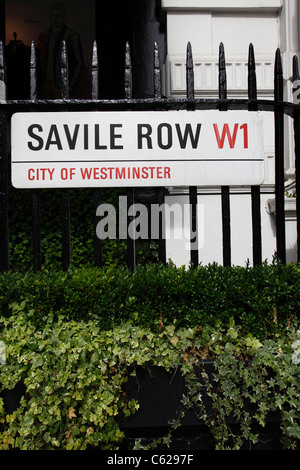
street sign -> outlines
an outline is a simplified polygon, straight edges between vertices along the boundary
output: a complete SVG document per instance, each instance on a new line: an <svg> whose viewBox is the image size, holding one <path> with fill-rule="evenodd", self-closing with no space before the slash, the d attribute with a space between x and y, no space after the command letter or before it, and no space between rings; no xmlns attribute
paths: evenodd
<svg viewBox="0 0 300 470"><path fill-rule="evenodd" d="M12 157L12 185L17 188L115 187L174 186L261 185L264 179L263 122L260 112L236 111L156 111L144 112L73 112L17 113L12 116L11 131Z"/></svg>

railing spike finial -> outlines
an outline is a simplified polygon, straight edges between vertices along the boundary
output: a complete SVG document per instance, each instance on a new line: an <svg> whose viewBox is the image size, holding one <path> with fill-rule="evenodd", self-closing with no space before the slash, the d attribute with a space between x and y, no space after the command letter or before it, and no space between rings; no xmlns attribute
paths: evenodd
<svg viewBox="0 0 300 470"><path fill-rule="evenodd" d="M276 74L281 75L283 74L282 63L281 57L281 53L280 48L277 48L275 58L275 70Z"/></svg>
<svg viewBox="0 0 300 470"><path fill-rule="evenodd" d="M293 80L298 80L300 78L299 75L299 64L298 57L299 56L295 55L293 57Z"/></svg>
<svg viewBox="0 0 300 470"><path fill-rule="evenodd" d="M61 93L61 97L64 99L68 99L69 95L69 84L68 67L68 63L67 50L66 41L64 40L62 41L61 58L61 85L60 89Z"/></svg>
<svg viewBox="0 0 300 470"><path fill-rule="evenodd" d="M189 41L187 45L186 60L186 72L187 92L187 99L189 100L193 100L194 98L194 68L192 51L192 47L190 42Z"/></svg>
<svg viewBox="0 0 300 470"><path fill-rule="evenodd" d="M125 98L127 99L131 99L132 97L132 72L131 57L130 46L128 41L126 42L125 51Z"/></svg>
<svg viewBox="0 0 300 470"><path fill-rule="evenodd" d="M93 42L92 59L92 67L95 68L93 69L98 68L98 51L97 42L95 39Z"/></svg>
<svg viewBox="0 0 300 470"><path fill-rule="evenodd" d="M225 71L226 70L225 53L225 48L223 43L222 41L219 45L219 70Z"/></svg>
<svg viewBox="0 0 300 470"><path fill-rule="evenodd" d="M93 43L92 58L92 98L93 100L97 100L99 96L99 70L98 51L96 39Z"/></svg>
<svg viewBox="0 0 300 470"><path fill-rule="evenodd" d="M5 101L6 99L6 70L5 65L4 50L3 43L4 42L0 41L0 99L1 101Z"/></svg>
<svg viewBox="0 0 300 470"><path fill-rule="evenodd" d="M31 43L30 68L30 99L34 101L35 100L37 100L37 62L36 57L35 44L33 40Z"/></svg>
<svg viewBox="0 0 300 470"><path fill-rule="evenodd" d="M248 95L249 99L256 100L257 98L257 90L256 69L256 65L255 60L254 47L252 43L251 42L249 46L248 65Z"/></svg>
<svg viewBox="0 0 300 470"><path fill-rule="evenodd" d="M275 101L283 101L283 72L281 56L281 52L279 48L277 48L275 57L274 78L274 93Z"/></svg>
<svg viewBox="0 0 300 470"><path fill-rule="evenodd" d="M299 66L298 59L297 55L293 55L293 61L292 80L292 88L293 100L294 104L299 104L300 92L300 85Z"/></svg>
<svg viewBox="0 0 300 470"><path fill-rule="evenodd" d="M159 47L157 42L155 40L154 45L154 65L155 69L160 69L160 65L159 52Z"/></svg>
<svg viewBox="0 0 300 470"><path fill-rule="evenodd" d="M155 42L154 45L154 93L155 99L160 99L161 97L161 77L160 62L159 51L159 47L157 42Z"/></svg>
<svg viewBox="0 0 300 470"><path fill-rule="evenodd" d="M32 69L36 69L36 59L35 46L35 42L33 41L31 41L31 45L30 47L31 51L30 60L30 68Z"/></svg>
<svg viewBox="0 0 300 470"><path fill-rule="evenodd" d="M0 79L1 81L5 81L5 67L4 50L3 43L4 42L0 41Z"/></svg>
<svg viewBox="0 0 300 470"><path fill-rule="evenodd" d="M219 98L222 99L227 99L227 79L226 68L225 53L224 44L221 42L219 46Z"/></svg>
<svg viewBox="0 0 300 470"><path fill-rule="evenodd" d="M193 69L193 60L192 49L191 42L188 42L187 47L187 68L189 69Z"/></svg>
<svg viewBox="0 0 300 470"><path fill-rule="evenodd" d="M256 70L255 55L254 51L254 47L252 43L249 44L249 49L248 66L248 70L252 72Z"/></svg>

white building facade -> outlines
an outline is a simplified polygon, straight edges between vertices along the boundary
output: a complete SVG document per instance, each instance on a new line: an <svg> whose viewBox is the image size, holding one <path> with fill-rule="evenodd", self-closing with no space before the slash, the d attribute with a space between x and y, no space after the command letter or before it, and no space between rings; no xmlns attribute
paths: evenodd
<svg viewBox="0 0 300 470"><path fill-rule="evenodd" d="M164 70L164 93L168 98L186 97L186 43L191 42L194 64L195 98L218 98L218 67L220 42L224 44L226 61L228 98L248 98L248 57L249 43L253 44L255 53L258 95L258 99L274 99L274 66L276 49L280 48L282 58L284 85L284 101L293 101L292 90L292 57L299 54L299 2L295 0L193 0L162 0L162 8L166 15L167 45L167 55ZM262 259L271 262L276 251L275 175L274 113L263 112L264 134L265 178L261 191L262 255ZM199 262L204 265L214 262L223 264L222 240L221 187L198 187L198 198ZM242 186L230 187L231 243L231 264L244 266L246 262L253 263L252 254L251 188ZM294 138L292 119L285 117L285 175L287 196L285 202L287 262L297 261L296 207L296 199L293 195L295 178ZM185 238L178 239L175 234L181 230L182 219L179 217L169 225L170 235L167 240L167 259L171 259L176 265L188 265L190 260L190 247ZM165 198L168 204L189 204L188 188L169 188L169 195Z"/></svg>

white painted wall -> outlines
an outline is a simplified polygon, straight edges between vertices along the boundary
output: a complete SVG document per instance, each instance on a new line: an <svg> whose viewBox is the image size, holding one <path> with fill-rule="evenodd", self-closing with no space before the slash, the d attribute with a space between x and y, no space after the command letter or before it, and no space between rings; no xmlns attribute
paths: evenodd
<svg viewBox="0 0 300 470"><path fill-rule="evenodd" d="M299 6L297 0L210 0L161 0L167 16L167 59L165 69L165 94L169 97L184 97L186 92L185 74L186 48L188 41L192 45L195 79L195 95L199 97L211 97L218 96L218 53L220 41L224 43L227 68L228 97L247 97L247 74L248 48L250 43L254 44L259 99L273 99L274 79L274 62L276 49L280 47L283 63L285 86L285 99L292 100L292 88L290 78L292 74L292 56L299 53L298 11ZM276 246L276 221L274 214L274 186L275 179L274 160L274 119L272 113L263 113L264 121L264 143L266 176L264 184L261 189L261 203L263 258L272 261ZM201 212L200 245L200 263L205 264L216 262L222 264L222 237L220 188L198 188L198 205ZM245 265L247 260L252 261L251 203L250 188L231 188L231 217L232 261L233 265ZM286 199L286 221L287 261L296 261L296 242L295 199ZM189 247L186 240L168 239L167 244L167 256L177 265L188 264L190 259ZM288 124L285 139L285 162L287 184L295 179L292 120L286 119ZM168 203L188 204L187 188L170 188L170 195L167 199ZM175 222L174 231L180 229Z"/></svg>

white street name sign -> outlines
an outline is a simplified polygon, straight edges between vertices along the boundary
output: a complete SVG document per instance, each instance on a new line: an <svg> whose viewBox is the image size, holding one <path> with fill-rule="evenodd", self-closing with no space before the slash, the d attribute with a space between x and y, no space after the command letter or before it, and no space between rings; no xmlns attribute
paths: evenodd
<svg viewBox="0 0 300 470"><path fill-rule="evenodd" d="M162 186L260 185L264 179L263 124L262 115L258 112L236 111L159 111L143 112L133 112L75 112L17 113L12 116L11 131L12 157L12 185L17 188L125 187Z"/></svg>

